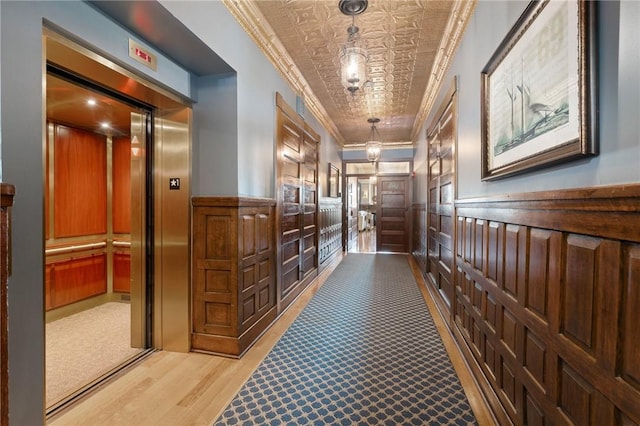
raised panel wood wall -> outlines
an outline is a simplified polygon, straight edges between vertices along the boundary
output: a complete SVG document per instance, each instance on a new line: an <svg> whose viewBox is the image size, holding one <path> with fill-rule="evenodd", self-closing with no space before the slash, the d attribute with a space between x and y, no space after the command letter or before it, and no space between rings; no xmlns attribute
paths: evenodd
<svg viewBox="0 0 640 426"><path fill-rule="evenodd" d="M130 173L131 163L130 139L126 137L113 138L109 144L106 136L55 123L49 123L48 140L46 152L46 184L53 186L53 200L49 199L49 190L45 191L45 222L47 253L47 280L45 297L47 310L58 308L104 292L103 287L104 282L116 292L125 293L130 292L130 261L128 247L111 245L115 233L119 242L129 242L131 207ZM87 276L86 258L100 254L106 259L105 276L98 282L82 283ZM89 246L101 242L105 247L97 251ZM107 207L111 198L111 212L107 215ZM54 214L51 230L49 214ZM113 268L113 274L107 274L107 268ZM69 288L71 282L79 288ZM107 282L109 276L114 277L111 283ZM50 165L53 169L50 181ZM48 163L51 156L54 164Z"/></svg>
<svg viewBox="0 0 640 426"><path fill-rule="evenodd" d="M8 385L8 321L7 298L7 286L10 269L11 256L10 251L11 224L10 217L10 213L15 193L15 187L4 183L0 183L0 425L4 426L9 424Z"/></svg>
<svg viewBox="0 0 640 426"><path fill-rule="evenodd" d="M131 289L131 256L129 251L117 251L113 253L113 291L121 293L130 293Z"/></svg>
<svg viewBox="0 0 640 426"><path fill-rule="evenodd" d="M106 254L94 254L81 256L62 261L47 264L45 274L45 286L46 290L45 309L50 310L97 295L106 293L107 289L106 258Z"/></svg>
<svg viewBox="0 0 640 426"><path fill-rule="evenodd" d="M65 126L55 125L54 186L54 234L55 238L87 235L102 234L107 231L107 172L106 137L101 135Z"/></svg>
<svg viewBox="0 0 640 426"><path fill-rule="evenodd" d="M340 199L328 198L320 201L320 212L319 216L320 228L319 251L319 261L321 266L331 259L335 255L342 252L342 203Z"/></svg>
<svg viewBox="0 0 640 426"><path fill-rule="evenodd" d="M277 316L276 291L275 237L274 233L275 201L270 199L231 197L197 197L192 199L193 209L192 267L193 285L192 296L193 316L192 349L238 357L248 349Z"/></svg>
<svg viewBox="0 0 640 426"><path fill-rule="evenodd" d="M494 402L494 410L514 424L564 424L589 425L640 424L640 293L640 185L629 185L529 194L514 194L504 197L457 201L455 291L451 326L466 356Z"/></svg>
<svg viewBox="0 0 640 426"><path fill-rule="evenodd" d="M112 232L118 234L129 234L131 231L131 145L129 137L121 137L112 139Z"/></svg>
<svg viewBox="0 0 640 426"><path fill-rule="evenodd" d="M277 197L276 216L277 262L278 274L277 285L278 313L287 308L318 274L318 154L319 136L285 103L280 94L276 95L277 112Z"/></svg>
<svg viewBox="0 0 640 426"><path fill-rule="evenodd" d="M112 233L125 240L130 240L131 226L131 147L130 137L120 137L112 139L112 217ZM112 283L114 292L123 293L131 293L131 254L129 248L119 247L114 250L112 260L113 264Z"/></svg>

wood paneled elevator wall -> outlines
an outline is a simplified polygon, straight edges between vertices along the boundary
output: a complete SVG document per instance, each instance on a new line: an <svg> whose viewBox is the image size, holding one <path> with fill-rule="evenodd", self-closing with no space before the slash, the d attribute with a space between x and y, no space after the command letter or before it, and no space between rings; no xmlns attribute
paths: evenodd
<svg viewBox="0 0 640 426"><path fill-rule="evenodd" d="M45 230L47 253L45 288L45 310L50 311L95 296L112 292L129 293L129 272L130 256L127 247L120 247L114 252L111 243L116 232L121 239L129 241L130 223L130 190L129 185L130 165L130 143L128 137L112 139L104 135L64 125L49 123L46 157ZM112 209L108 215L108 205Z"/></svg>

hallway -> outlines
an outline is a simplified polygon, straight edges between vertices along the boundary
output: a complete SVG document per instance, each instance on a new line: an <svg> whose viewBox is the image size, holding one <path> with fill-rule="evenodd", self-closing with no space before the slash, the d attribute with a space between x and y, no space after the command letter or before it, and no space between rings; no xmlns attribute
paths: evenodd
<svg viewBox="0 0 640 426"><path fill-rule="evenodd" d="M349 250L352 253L376 253L376 228L374 227L371 229L369 229L358 232L357 242L353 248Z"/></svg>
<svg viewBox="0 0 640 426"><path fill-rule="evenodd" d="M330 275L340 262L347 268L344 272L355 278L367 276L360 264L366 261L375 272L371 277L372 282L376 274L385 277L385 284L390 278L385 274L392 271L389 263L379 259L389 259L397 265L406 264L400 255L384 255L354 254L339 259L326 269L314 283L247 353L241 360L230 359L195 353L186 354L163 352L158 352L73 407L50 420L51 425L83 424L102 425L136 424L149 425L211 424L218 417L301 312L313 296L327 280L331 283ZM482 399L455 349L451 339L435 311L430 298L426 297L427 305L459 377L467 398L479 425L491 423ZM407 267L405 275L416 280L423 296L427 296L424 283L410 260L411 272ZM385 339L394 338L395 333L376 333L377 346L381 351L389 345ZM322 287L325 293L332 290ZM387 381L397 380L386 376ZM384 292L388 292L390 288L383 288ZM400 356L396 350L393 356ZM424 311L424 305L418 302Z"/></svg>

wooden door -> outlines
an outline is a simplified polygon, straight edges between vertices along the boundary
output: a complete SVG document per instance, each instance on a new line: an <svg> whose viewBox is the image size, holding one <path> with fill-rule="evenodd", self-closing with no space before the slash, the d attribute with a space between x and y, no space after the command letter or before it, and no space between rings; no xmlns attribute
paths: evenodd
<svg viewBox="0 0 640 426"><path fill-rule="evenodd" d="M429 196L427 206L427 251L428 255L427 268L427 276L430 283L441 296L441 300L437 300L449 314L453 293L452 272L453 268L454 218L454 177L455 169L454 165L455 127L454 91L440 109L441 113L436 122L432 125L428 134L428 186Z"/></svg>
<svg viewBox="0 0 640 426"><path fill-rule="evenodd" d="M277 155L277 207L276 222L278 242L277 258L278 274L277 288L279 312L287 307L317 274L318 268L317 246L318 242L317 230L318 150L319 136L304 124L303 120L277 95L278 110Z"/></svg>
<svg viewBox="0 0 640 426"><path fill-rule="evenodd" d="M302 219L302 247L301 280L305 278L317 271L318 265L317 247L318 243L317 221L318 211L317 195L318 177L318 149L319 136L307 127L303 135L303 151L302 155L303 161L301 165L302 175L302 203L301 207Z"/></svg>
<svg viewBox="0 0 640 426"><path fill-rule="evenodd" d="M377 205L376 214L376 251L397 252L405 253L408 252L409 235L409 205L411 197L410 184L410 176L388 176L386 177L378 177Z"/></svg>

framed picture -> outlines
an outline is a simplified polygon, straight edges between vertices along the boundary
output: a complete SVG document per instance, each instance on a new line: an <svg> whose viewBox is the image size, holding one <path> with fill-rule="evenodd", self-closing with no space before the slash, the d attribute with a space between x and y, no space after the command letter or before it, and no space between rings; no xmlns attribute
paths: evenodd
<svg viewBox="0 0 640 426"><path fill-rule="evenodd" d="M329 193L328 197L339 197L339 183L340 185L339 177L340 173L338 168L330 163L329 164L328 183Z"/></svg>
<svg viewBox="0 0 640 426"><path fill-rule="evenodd" d="M597 154L597 115L595 19L597 1L562 0L558 1L532 1L507 35L482 71L481 106L482 180L491 180Z"/></svg>

